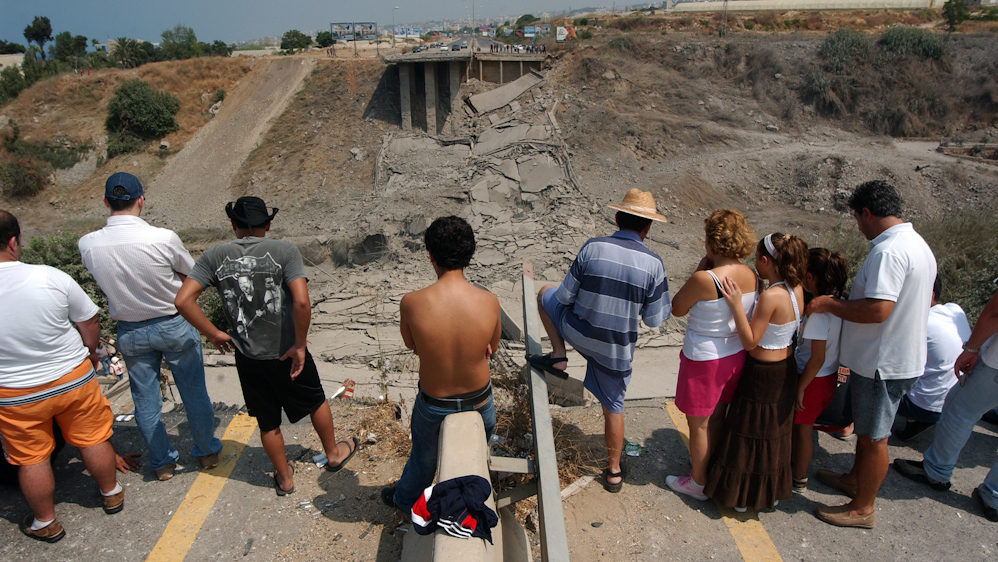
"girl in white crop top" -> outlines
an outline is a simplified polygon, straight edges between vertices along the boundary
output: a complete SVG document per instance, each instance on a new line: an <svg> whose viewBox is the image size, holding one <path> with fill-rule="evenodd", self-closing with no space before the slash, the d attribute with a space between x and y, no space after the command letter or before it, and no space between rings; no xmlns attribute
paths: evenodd
<svg viewBox="0 0 998 562"><path fill-rule="evenodd" d="M776 233L767 236L760 242L756 254L756 269L760 277L769 282L769 287L760 294L750 321L746 317L741 299L742 291L736 282L727 278L722 281L721 290L732 311L740 341L751 357L758 360L770 362L786 359L790 354L790 344L799 324L803 293L801 282L806 269L807 247L803 240L795 236ZM778 244L782 251L775 250Z"/></svg>

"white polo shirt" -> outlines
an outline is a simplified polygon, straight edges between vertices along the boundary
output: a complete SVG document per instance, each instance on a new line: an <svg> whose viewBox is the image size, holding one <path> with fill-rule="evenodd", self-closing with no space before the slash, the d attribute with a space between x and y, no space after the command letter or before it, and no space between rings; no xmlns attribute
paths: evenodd
<svg viewBox="0 0 998 562"><path fill-rule="evenodd" d="M907 393L912 403L925 410L938 413L942 411L946 395L950 389L957 381L954 371L954 363L961 352L963 343L970 337L971 329L965 313L957 303L947 303L934 305L929 312L927 327L927 358L923 374L919 378L914 388Z"/></svg>
<svg viewBox="0 0 998 562"><path fill-rule="evenodd" d="M3 312L3 320L0 324L0 388L29 388L53 381L69 373L88 357L89 353L73 323L88 320L98 313L98 308L75 281L67 274L50 266L25 264L20 262L1 262L0 267L0 308Z"/></svg>
<svg viewBox="0 0 998 562"><path fill-rule="evenodd" d="M174 299L182 283L181 275L188 276L193 266L193 260L177 235L171 230L151 226L139 217L128 215L109 216L105 227L82 237L78 243L83 262L108 298L110 317L120 321L135 322L176 314Z"/></svg>
<svg viewBox="0 0 998 562"><path fill-rule="evenodd" d="M932 251L910 223L901 223L886 230L870 242L870 249L855 279L849 298L854 301L869 298L895 302L891 314L882 323L856 323L844 321L839 361L856 374L872 379L878 370L883 380L909 379L920 376L925 366L927 349L926 330L933 283L936 275L936 262Z"/></svg>

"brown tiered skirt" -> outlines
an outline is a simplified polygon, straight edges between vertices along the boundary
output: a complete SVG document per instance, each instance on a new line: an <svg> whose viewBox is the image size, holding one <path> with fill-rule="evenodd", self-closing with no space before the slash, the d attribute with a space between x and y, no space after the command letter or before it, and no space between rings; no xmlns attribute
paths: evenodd
<svg viewBox="0 0 998 562"><path fill-rule="evenodd" d="M710 459L704 493L721 505L728 507L749 507L757 510L771 508L775 501L791 497L792 488L791 457L791 441L798 374L794 358L790 357L779 362L765 362L748 357L731 405L727 413L717 447Z"/></svg>

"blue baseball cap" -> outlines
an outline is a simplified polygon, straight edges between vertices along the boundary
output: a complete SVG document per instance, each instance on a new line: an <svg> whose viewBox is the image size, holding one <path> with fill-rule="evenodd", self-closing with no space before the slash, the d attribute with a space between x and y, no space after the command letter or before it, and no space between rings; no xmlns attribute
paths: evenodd
<svg viewBox="0 0 998 562"><path fill-rule="evenodd" d="M126 201L136 199L143 195L143 188L138 178L131 174L124 172L117 172L110 176L105 183L105 198ZM113 195L113 190L117 187L121 187L125 189L126 195Z"/></svg>

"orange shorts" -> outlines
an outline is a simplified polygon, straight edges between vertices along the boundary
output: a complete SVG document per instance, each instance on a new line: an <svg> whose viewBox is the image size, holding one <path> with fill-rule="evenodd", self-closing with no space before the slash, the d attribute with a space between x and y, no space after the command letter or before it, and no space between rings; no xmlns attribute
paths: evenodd
<svg viewBox="0 0 998 562"><path fill-rule="evenodd" d="M85 359L80 365L64 376L54 381L30 388L0 388L0 439L9 464L20 466L36 464L48 459L54 449L53 420L57 422L67 443L78 448L84 448L99 444L110 438L113 419L109 401L102 395L89 359Z"/></svg>

